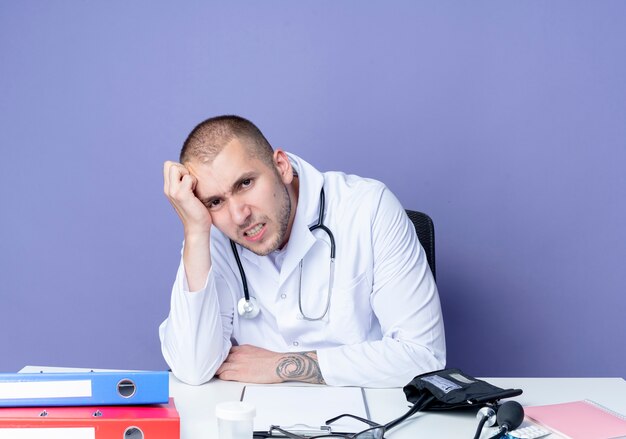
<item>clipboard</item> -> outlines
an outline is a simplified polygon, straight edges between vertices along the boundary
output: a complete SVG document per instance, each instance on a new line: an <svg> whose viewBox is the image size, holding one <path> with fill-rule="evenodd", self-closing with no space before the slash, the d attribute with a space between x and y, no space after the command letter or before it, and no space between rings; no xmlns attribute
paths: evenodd
<svg viewBox="0 0 626 439"><path fill-rule="evenodd" d="M255 434L266 435L273 424L291 432L306 436L335 433L354 433L370 428L367 424L351 418L345 417L332 424L329 429L325 421L342 414L347 413L371 420L366 398L363 388L357 387L337 387L310 385L289 386L277 385L246 385L242 391L241 400L256 405L256 416L254 420L254 428Z"/></svg>

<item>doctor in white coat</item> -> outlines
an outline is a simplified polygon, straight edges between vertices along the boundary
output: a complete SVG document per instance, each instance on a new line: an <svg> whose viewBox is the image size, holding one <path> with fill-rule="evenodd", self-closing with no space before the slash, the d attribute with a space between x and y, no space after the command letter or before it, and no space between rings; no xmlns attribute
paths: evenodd
<svg viewBox="0 0 626 439"><path fill-rule="evenodd" d="M239 116L220 116L204 121L190 133L181 152L180 163L164 163L164 191L184 225L184 241L181 260L172 291L170 313L159 329L163 355L175 375L185 383L201 384L216 376L222 379L258 383L299 381L340 386L401 387L416 375L445 367L444 326L436 284L412 225L396 197L380 182L338 172L321 173L303 159L279 149L274 150L256 126ZM244 303L243 276L246 280L250 302ZM321 229L309 230L320 221L330 234ZM331 246L336 258L331 264Z"/></svg>

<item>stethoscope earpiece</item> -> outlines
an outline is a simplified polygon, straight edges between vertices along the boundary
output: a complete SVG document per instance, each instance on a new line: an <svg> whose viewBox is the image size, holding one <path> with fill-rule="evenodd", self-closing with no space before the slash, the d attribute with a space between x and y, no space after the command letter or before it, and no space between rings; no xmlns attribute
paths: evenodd
<svg viewBox="0 0 626 439"><path fill-rule="evenodd" d="M253 319L259 314L260 310L258 303L254 297L250 297L249 300L242 298L238 301L237 307L238 313L241 317L248 319Z"/></svg>

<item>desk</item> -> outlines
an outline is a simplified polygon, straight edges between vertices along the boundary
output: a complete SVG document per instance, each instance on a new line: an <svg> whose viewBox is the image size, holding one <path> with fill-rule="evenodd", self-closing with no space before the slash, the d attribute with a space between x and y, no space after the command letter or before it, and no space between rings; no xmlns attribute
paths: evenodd
<svg viewBox="0 0 626 439"><path fill-rule="evenodd" d="M523 405L542 405L584 399L591 399L614 410L626 415L626 381L620 378L485 378L486 381L503 388L521 388L525 392L515 399ZM190 386L182 383L170 374L170 394L174 397L181 419L181 439L217 439L217 422L215 416L215 407L218 402L230 400L238 400L245 384L214 379L208 383L200 386ZM431 412L418 414L392 430L386 435L389 439L440 438L472 438L477 425L474 413L462 412L438 413ZM382 423L387 422L408 411L408 404L401 388L392 389L365 389L367 400L373 420Z"/></svg>
<svg viewBox="0 0 626 439"><path fill-rule="evenodd" d="M525 393L513 399L524 405L542 405L586 399L591 399L626 416L626 381L621 378L483 378L487 381L502 388L521 388ZM182 383L170 373L170 395L174 397L181 420L181 439L218 439L215 405L221 401L239 400L244 383L230 382L214 379L202 386L191 386ZM420 413L391 430L386 436L390 439L472 438L477 426L474 413L457 411L444 413L440 412ZM391 389L364 389L372 419L377 422L384 423L396 418L405 413L409 407L401 387ZM62 372L77 371L90 369L63 368L40 366L26 366L20 372L37 372L41 370Z"/></svg>

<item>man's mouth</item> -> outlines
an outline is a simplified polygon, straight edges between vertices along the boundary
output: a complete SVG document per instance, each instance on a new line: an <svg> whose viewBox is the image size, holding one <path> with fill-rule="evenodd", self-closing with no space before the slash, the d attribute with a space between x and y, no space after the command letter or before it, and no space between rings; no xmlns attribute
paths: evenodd
<svg viewBox="0 0 626 439"><path fill-rule="evenodd" d="M252 228L244 232L244 236L249 240L253 241L258 239L262 236L263 232L265 229L265 223L260 223L258 224Z"/></svg>

